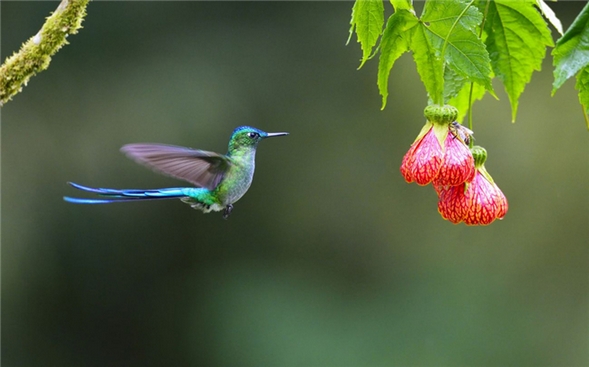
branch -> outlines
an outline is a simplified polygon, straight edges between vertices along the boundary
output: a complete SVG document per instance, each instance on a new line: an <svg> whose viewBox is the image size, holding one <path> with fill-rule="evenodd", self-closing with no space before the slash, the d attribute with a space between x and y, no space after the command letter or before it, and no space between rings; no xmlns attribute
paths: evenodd
<svg viewBox="0 0 589 367"><path fill-rule="evenodd" d="M10 100L13 96L21 91L23 86L26 86L30 78L48 67L52 56L63 46L68 43L66 39L68 35L77 33L86 14L86 7L89 0L62 0L57 9L47 19L41 30L22 45L19 51L8 58L0 68L0 107Z"/></svg>

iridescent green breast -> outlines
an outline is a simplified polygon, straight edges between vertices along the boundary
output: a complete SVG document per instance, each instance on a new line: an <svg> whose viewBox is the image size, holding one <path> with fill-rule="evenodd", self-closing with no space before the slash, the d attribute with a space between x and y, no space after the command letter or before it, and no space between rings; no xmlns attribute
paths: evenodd
<svg viewBox="0 0 589 367"><path fill-rule="evenodd" d="M248 149L247 151L236 154L231 157L233 163L232 165L224 176L222 181L213 193L223 205L232 204L239 200L247 191L252 183L255 166L255 149Z"/></svg>

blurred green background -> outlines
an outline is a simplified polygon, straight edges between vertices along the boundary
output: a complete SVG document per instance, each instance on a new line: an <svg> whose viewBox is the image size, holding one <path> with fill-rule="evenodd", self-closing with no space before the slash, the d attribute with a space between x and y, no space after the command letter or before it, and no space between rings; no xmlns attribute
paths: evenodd
<svg viewBox="0 0 589 367"><path fill-rule="evenodd" d="M521 100L517 123L510 123L510 106L500 84L495 85L500 101L488 96L474 108L476 141L490 152L486 166L508 198L510 207L506 218L487 227L455 226L439 217L434 189L405 183L399 172L400 161L422 126L426 96L410 55L403 56L392 70L387 110L380 111L375 60L357 72L361 52L355 40L346 48L352 2L91 2L83 29L55 56L49 69L33 78L26 89L2 109L2 366L588 366L589 216L587 133L572 80L551 98L552 68L549 56L541 73L535 73ZM65 181L114 188L151 188L182 185L177 181L154 173L123 157L118 148L130 142L159 142L224 152L233 127L248 124L269 131L289 131L288 137L263 142L258 149L255 183L226 222L219 213L205 215L176 200L86 207L65 203L61 196L82 194L67 186ZM36 33L57 2L1 2L2 59ZM567 28L585 2L550 3Z"/></svg>

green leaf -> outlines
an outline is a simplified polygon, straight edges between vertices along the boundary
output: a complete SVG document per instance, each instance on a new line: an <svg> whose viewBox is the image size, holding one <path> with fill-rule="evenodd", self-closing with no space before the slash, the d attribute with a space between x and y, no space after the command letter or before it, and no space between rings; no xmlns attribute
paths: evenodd
<svg viewBox="0 0 589 367"><path fill-rule="evenodd" d="M424 12L421 20L430 44L437 50L437 56L444 54L444 59L453 70L470 81L479 83L493 93L490 76L491 68L489 56L484 44L475 33L476 27L482 21L482 16L476 7L472 6L472 2L466 2L462 0L449 0L447 1L427 1L424 8Z"/></svg>
<svg viewBox="0 0 589 367"><path fill-rule="evenodd" d="M389 19L382 37L380 48L380 53L378 69L378 80L377 80L379 91L382 96L382 110L386 105L388 94L388 81L391 70L395 61L404 53L410 50L411 28L415 26L418 21L414 14L406 10L397 10Z"/></svg>
<svg viewBox="0 0 589 367"><path fill-rule="evenodd" d="M407 10L412 11L413 9L412 0L390 0L391 3L395 10L396 11L403 10Z"/></svg>
<svg viewBox="0 0 589 367"><path fill-rule="evenodd" d="M515 121L519 98L525 88L526 84L530 82L534 70L540 70L546 51L546 46L553 46L551 35L546 23L532 1L494 0L489 5L485 29L487 35L486 44L489 52L494 73L502 80L509 98L512 108L512 120Z"/></svg>
<svg viewBox="0 0 589 367"><path fill-rule="evenodd" d="M589 67L585 67L577 76L576 88L579 92L579 100L583 107L586 124L589 130L589 121L588 117L589 111Z"/></svg>
<svg viewBox="0 0 589 367"><path fill-rule="evenodd" d="M454 23L458 23L457 25L471 31L475 31L482 20L482 15L475 6L470 6L469 2L462 0L454 0L436 1L428 0L425 4L421 20L430 24L435 27L450 28Z"/></svg>
<svg viewBox="0 0 589 367"><path fill-rule="evenodd" d="M486 88L477 83L473 83L469 82L450 68L446 68L444 76L444 103L452 105L458 109L458 114L456 121L461 122L468 112L470 104L469 98L472 98L472 103L483 98L486 92ZM472 86L472 97L470 96L471 92L471 84Z"/></svg>
<svg viewBox="0 0 589 367"><path fill-rule="evenodd" d="M433 44L429 36L427 28L421 21L416 26L412 34L410 48L413 53L413 57L416 64L417 70L429 96L434 100L434 103L442 103L436 100L443 92L443 79L442 68L443 64L441 60L437 55L437 50Z"/></svg>
<svg viewBox="0 0 589 367"><path fill-rule="evenodd" d="M563 30L562 25L560 21L557 17L553 10L546 4L544 0L536 0L536 4L542 13L543 15L552 25L559 33L561 35L563 35Z"/></svg>
<svg viewBox="0 0 589 367"><path fill-rule="evenodd" d="M457 73L473 81L482 85L492 93L493 89L491 83L491 68L489 55L482 41L474 33L457 27L447 38L446 57L449 66L453 68Z"/></svg>
<svg viewBox="0 0 589 367"><path fill-rule="evenodd" d="M384 5L382 0L356 0L352 12L350 34L348 41L350 40L355 29L358 41L361 45L363 55L359 69L370 58L373 48L376 44L382 30L384 22Z"/></svg>
<svg viewBox="0 0 589 367"><path fill-rule="evenodd" d="M471 84L473 89L472 94L472 103L483 98L486 92L486 88L476 83L465 83L462 88L457 95L451 98L447 103L457 108L458 110L458 115L456 121L461 122L464 118L468 112L469 108L469 100Z"/></svg>
<svg viewBox="0 0 589 367"><path fill-rule="evenodd" d="M566 80L575 75L589 64L589 2L577 17L573 23L561 38L557 42L555 49L552 51L554 67L554 79L552 94L556 92Z"/></svg>
<svg viewBox="0 0 589 367"><path fill-rule="evenodd" d="M460 91L463 87L466 82L467 82L465 78L458 74L451 68L445 68L444 75L444 104L450 99L456 96Z"/></svg>

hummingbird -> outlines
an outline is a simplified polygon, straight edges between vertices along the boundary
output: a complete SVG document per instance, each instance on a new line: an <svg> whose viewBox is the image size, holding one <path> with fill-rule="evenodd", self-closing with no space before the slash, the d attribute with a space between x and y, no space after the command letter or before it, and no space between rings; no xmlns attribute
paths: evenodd
<svg viewBox="0 0 589 367"><path fill-rule="evenodd" d="M195 209L208 213L212 211L223 211L223 218L227 220L233 209L233 204L247 192L252 182L255 168L255 156L258 143L262 140L270 137L285 136L287 132L268 133L250 126L239 126L233 132L228 143L228 151L225 155L212 152L171 145L147 143L128 144L122 147L121 151L133 160L150 168L157 172L192 183L195 187L182 187L151 189L118 189L86 187L72 182L67 183L74 188L108 197L95 199L76 198L65 196L64 200L71 203L84 204L98 204L135 201L178 198Z"/></svg>

